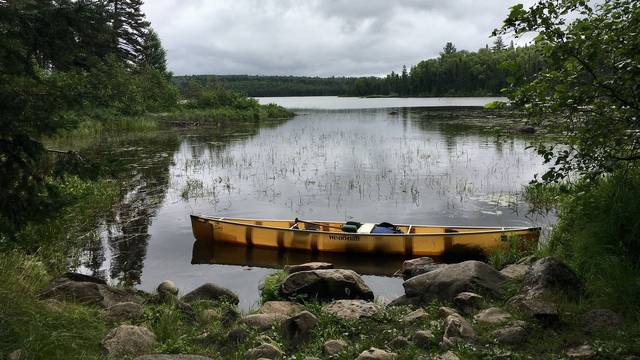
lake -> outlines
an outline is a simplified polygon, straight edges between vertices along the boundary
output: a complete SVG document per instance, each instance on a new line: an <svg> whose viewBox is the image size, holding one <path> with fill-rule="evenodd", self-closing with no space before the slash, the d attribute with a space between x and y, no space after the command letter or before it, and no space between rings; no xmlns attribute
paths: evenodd
<svg viewBox="0 0 640 360"><path fill-rule="evenodd" d="M321 97L317 98L281 98L259 99L301 109L293 119L237 123L223 122L207 127L164 130L137 134L108 134L83 152L103 170L115 172L125 190L117 207L101 227L98 237L85 246L79 263L71 265L83 272L132 284L143 290L153 291L159 282L170 278L185 293L208 281L228 288L240 295L240 308L246 310L258 304L260 280L284 265L315 260L327 261L359 271L378 297L389 300L403 294L402 280L392 276L404 259L398 258L282 252L194 243L189 214L218 215L232 217L326 219L421 224L511 226L544 224L547 220L531 217L519 196L522 187L545 168L539 156L528 147L536 136L496 132L492 125L506 120L480 108L453 108L441 106L481 104L494 100L490 98L402 99L359 99ZM369 108L339 108L345 104L367 103ZM386 108L391 104L404 104L399 108Z"/></svg>

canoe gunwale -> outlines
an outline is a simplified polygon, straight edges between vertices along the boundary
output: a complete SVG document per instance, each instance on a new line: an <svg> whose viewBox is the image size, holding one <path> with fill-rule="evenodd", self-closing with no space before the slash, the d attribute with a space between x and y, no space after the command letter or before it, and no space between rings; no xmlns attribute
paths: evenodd
<svg viewBox="0 0 640 360"><path fill-rule="evenodd" d="M346 234L362 236L401 237L425 237L442 236L453 237L478 234L507 233L517 231L541 231L541 227L503 227L499 229L495 227L471 226L454 226L432 225L420 225L396 224L396 226L431 227L474 229L479 229L478 231L468 232L456 232L428 233L410 233L392 234L384 233L368 234L346 233L317 230L293 229L289 228L250 224L229 220L224 217L215 217L196 215L190 215L192 221L196 219L206 222L210 221L219 222L241 226L256 228L268 229L280 231L287 231L303 233L320 234L328 234L332 235L339 234ZM280 219L261 219L239 218L233 218L233 220L256 221L266 222L273 221L287 221ZM341 221L328 221L311 221L321 223L344 223Z"/></svg>

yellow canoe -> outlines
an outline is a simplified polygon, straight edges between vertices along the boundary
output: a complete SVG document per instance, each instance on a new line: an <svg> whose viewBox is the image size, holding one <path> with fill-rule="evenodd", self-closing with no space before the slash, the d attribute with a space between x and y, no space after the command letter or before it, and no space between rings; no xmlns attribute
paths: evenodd
<svg viewBox="0 0 640 360"><path fill-rule="evenodd" d="M409 225L396 225L400 233L384 234L370 232L376 224L361 224L355 232L344 232L343 228L353 231L348 227L344 227L345 222L329 221L304 221L210 217L191 215L193 234L198 241L210 241L249 246L304 250L316 252L337 252L402 255L407 256L443 256L449 253L488 253L493 249L500 247L511 237L516 236L525 241L538 242L540 228L530 227L484 227Z"/></svg>

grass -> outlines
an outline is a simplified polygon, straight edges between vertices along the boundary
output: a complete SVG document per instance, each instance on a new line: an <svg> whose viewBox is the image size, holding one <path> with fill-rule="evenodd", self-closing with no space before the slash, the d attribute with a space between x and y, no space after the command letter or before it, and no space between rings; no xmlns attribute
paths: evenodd
<svg viewBox="0 0 640 360"><path fill-rule="evenodd" d="M521 237L516 235L514 236L508 236L502 246L495 249L488 255L488 263L496 269L501 269L508 265L516 262L524 257L535 254L538 243Z"/></svg>
<svg viewBox="0 0 640 360"><path fill-rule="evenodd" d="M260 292L261 302L263 303L268 301L279 300L278 292L280 285L287 275L286 271L280 270L267 276L262 282L260 286Z"/></svg>

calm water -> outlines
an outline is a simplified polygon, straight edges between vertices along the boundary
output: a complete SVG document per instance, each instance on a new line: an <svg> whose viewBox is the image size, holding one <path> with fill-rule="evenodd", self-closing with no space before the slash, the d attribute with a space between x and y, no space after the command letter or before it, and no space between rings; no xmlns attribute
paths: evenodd
<svg viewBox="0 0 640 360"><path fill-rule="evenodd" d="M274 103L290 109L316 109L329 110L387 108L441 107L460 106L471 106L480 107L492 101L498 100L507 102L507 98L491 97L454 97L432 98L371 98L349 97L325 96L312 96L310 97L263 97L255 98L262 104Z"/></svg>
<svg viewBox="0 0 640 360"><path fill-rule="evenodd" d="M184 293L206 282L214 282L238 293L244 310L258 303L258 285L265 276L286 264L317 260L329 261L365 274L365 280L380 298L391 299L403 293L400 279L389 277L401 264L401 258L372 258L367 256L296 253L281 253L264 249L247 250L241 247L217 247L193 242L189 214L275 218L329 219L424 224L469 225L533 225L542 220L528 218L525 206L518 201L518 192L534 175L544 169L538 156L526 147L536 138L515 136L497 137L481 128L497 120L482 110L405 108L392 110L379 108L355 110L308 110L288 121L270 121L239 124L223 123L207 128L162 131L134 136L109 135L85 151L101 170L115 172L126 188L119 205L100 230L101 236L86 247L79 267L82 271L133 284L144 290L153 290L160 281L171 278ZM321 98L318 106L332 100ZM391 99L364 99L376 102ZM298 99L281 99L283 103Z"/></svg>

